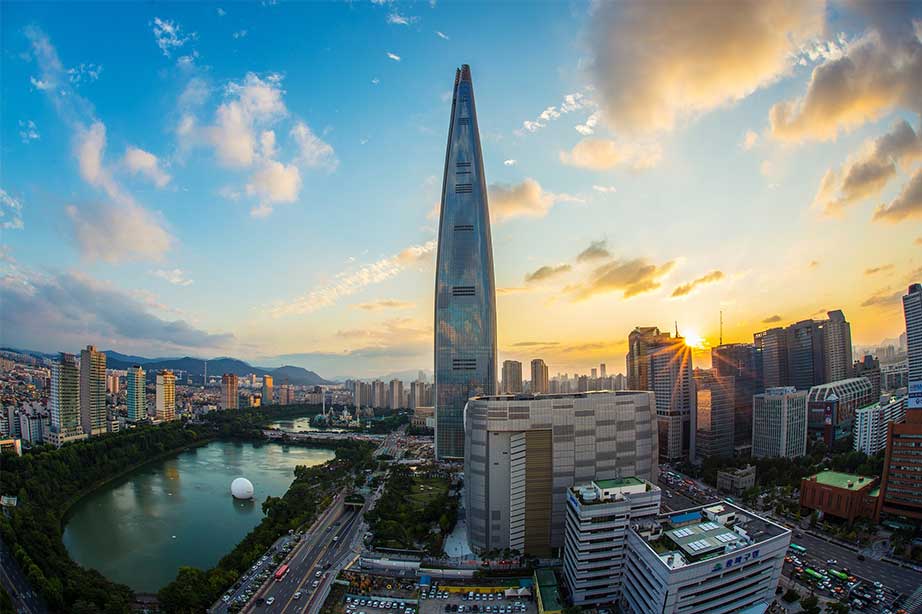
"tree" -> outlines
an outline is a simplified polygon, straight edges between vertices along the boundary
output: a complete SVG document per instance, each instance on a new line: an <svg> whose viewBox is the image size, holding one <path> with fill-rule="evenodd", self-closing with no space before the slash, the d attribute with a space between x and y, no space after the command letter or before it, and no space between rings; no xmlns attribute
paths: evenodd
<svg viewBox="0 0 922 614"><path fill-rule="evenodd" d="M788 589L781 598L788 603L792 603L798 601L801 597L799 593L793 588L788 588Z"/></svg>
<svg viewBox="0 0 922 614"><path fill-rule="evenodd" d="M819 599L814 595L812 594L808 596L801 599L801 605L802 611L806 614L820 614L820 609L818 605Z"/></svg>

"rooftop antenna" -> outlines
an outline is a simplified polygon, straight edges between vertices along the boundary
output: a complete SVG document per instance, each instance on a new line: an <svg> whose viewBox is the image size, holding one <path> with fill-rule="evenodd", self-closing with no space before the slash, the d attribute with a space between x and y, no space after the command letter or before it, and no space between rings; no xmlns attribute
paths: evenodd
<svg viewBox="0 0 922 614"><path fill-rule="evenodd" d="M677 325L677 321L674 321L675 325L675 335L677 339L679 337L679 333Z"/></svg>
<svg viewBox="0 0 922 614"><path fill-rule="evenodd" d="M719 341L719 345L723 345L722 340L722 328L723 324L722 315L722 310L720 310L720 326Z"/></svg>

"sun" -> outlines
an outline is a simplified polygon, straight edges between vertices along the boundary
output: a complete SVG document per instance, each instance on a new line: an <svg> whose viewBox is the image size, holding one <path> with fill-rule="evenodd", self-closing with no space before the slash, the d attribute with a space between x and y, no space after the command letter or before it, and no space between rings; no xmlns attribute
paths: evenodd
<svg viewBox="0 0 922 614"><path fill-rule="evenodd" d="M704 349L706 346L706 339L701 336L695 331L683 331L684 340L687 346L696 349Z"/></svg>

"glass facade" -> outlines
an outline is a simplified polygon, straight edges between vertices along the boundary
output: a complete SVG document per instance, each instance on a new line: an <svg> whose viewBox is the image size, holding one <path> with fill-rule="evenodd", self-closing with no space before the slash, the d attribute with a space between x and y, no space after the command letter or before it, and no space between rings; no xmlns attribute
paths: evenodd
<svg viewBox="0 0 922 614"><path fill-rule="evenodd" d="M442 190L435 293L435 375L436 455L440 458L464 458L464 435L463 414L466 401L473 396L496 393L496 336L495 291L488 201L470 70L465 64L456 73Z"/></svg>

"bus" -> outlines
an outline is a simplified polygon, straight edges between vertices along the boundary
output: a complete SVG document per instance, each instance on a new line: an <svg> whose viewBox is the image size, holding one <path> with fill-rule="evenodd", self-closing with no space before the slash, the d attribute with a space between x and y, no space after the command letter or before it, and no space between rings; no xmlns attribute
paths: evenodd
<svg viewBox="0 0 922 614"><path fill-rule="evenodd" d="M287 564L283 564L275 571L275 580L280 581L286 576L289 571L289 567Z"/></svg>
<svg viewBox="0 0 922 614"><path fill-rule="evenodd" d="M828 572L830 575L844 582L848 580L848 575L838 570L833 569L829 569Z"/></svg>
<svg viewBox="0 0 922 614"><path fill-rule="evenodd" d="M789 547L792 550L796 553L801 555L806 553L807 549L797 544L793 543L791 543Z"/></svg>
<svg viewBox="0 0 922 614"><path fill-rule="evenodd" d="M808 576L816 580L820 580L821 581L825 579L823 575L814 570L810 568L806 568L804 573Z"/></svg>

